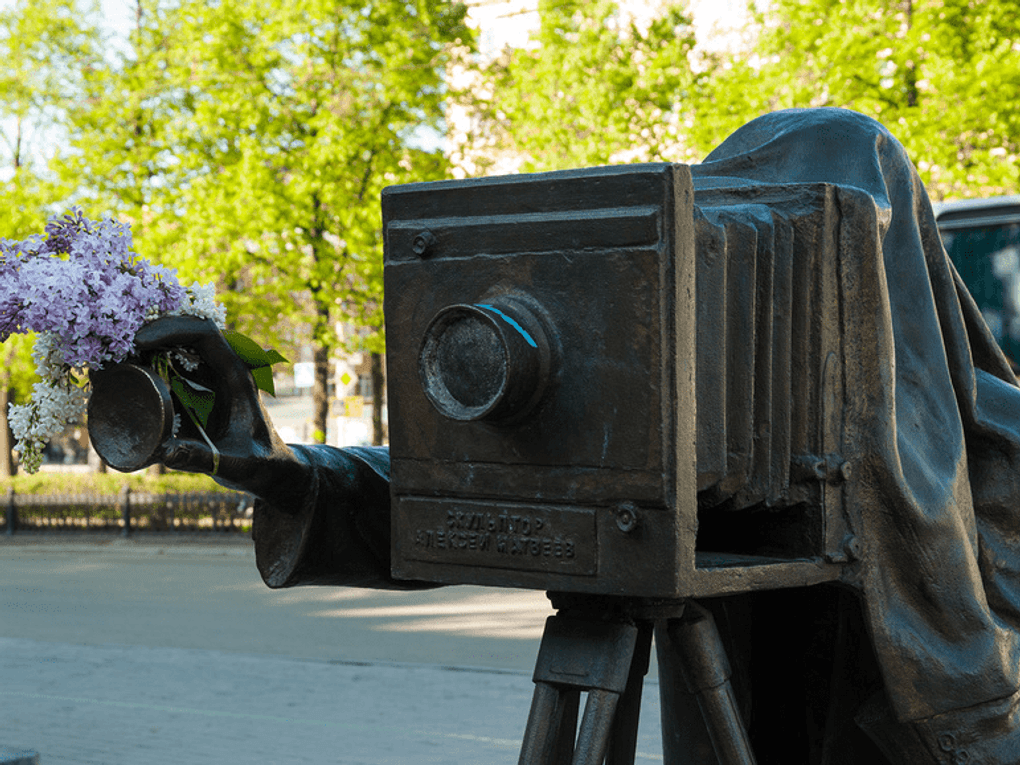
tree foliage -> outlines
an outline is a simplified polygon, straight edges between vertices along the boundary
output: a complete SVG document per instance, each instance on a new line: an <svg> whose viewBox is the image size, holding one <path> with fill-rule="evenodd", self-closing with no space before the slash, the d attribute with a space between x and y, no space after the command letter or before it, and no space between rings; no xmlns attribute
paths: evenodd
<svg viewBox="0 0 1020 765"><path fill-rule="evenodd" d="M459 55L473 49L463 4L445 0L132 0L129 39L104 43L92 23L96 0L15 0L0 16L0 181L8 214L0 218L0 236L18 238L40 229L48 213L73 200L93 216L112 214L133 224L137 252L178 269L184 279L215 280L237 327L265 343L286 346L296 330L316 347L318 429L324 431L327 360L344 347L380 351L382 281L379 194L384 185L445 177L452 169L446 151L465 151L472 174L511 169L535 171L633 161L696 161L740 125L767 111L794 106L840 106L862 111L887 125L906 146L934 197L1016 193L1020 178L1020 11L1015 0L774 0L755 16L755 49L731 55L701 53L683 3L667 1L650 21L636 21L611 0L538 0L538 25L528 44L483 61ZM467 72L469 128L463 145L440 138L449 128L452 71ZM48 165L30 145L69 143ZM364 328L352 336L338 336L341 321Z"/></svg>
<svg viewBox="0 0 1020 765"><path fill-rule="evenodd" d="M133 55L95 78L96 105L79 113L76 137L80 172L89 174L103 198L115 198L143 228L146 253L180 269L185 277L217 281L230 315L258 339L277 343L289 328L304 327L317 350L316 429L325 434L327 363L341 343L336 327L344 321L371 328L381 327L381 278L380 191L387 184L444 177L448 165L437 145L423 145L423 131L443 129L444 73L453 48L470 40L462 5L436 0L186 0L150 10L132 38Z"/></svg>
<svg viewBox="0 0 1020 765"><path fill-rule="evenodd" d="M524 171L550 170L629 161L680 160L684 152L684 132L695 102L700 78L689 65L695 41L690 21L679 5L671 5L645 26L625 16L616 1L540 0L539 7L540 25L525 48L508 49L484 67L475 103L476 121L469 152L475 165L483 169L501 156L512 156Z"/></svg>
<svg viewBox="0 0 1020 765"><path fill-rule="evenodd" d="M129 38L106 45L105 55L85 72L82 81L82 97L67 106L67 126L71 151L55 164L61 176L75 182L74 201L93 217L112 216L132 225L136 248L145 256L153 256L150 228L154 219L173 207L174 190L172 181L180 163L179 156L188 148L176 141L171 129L183 130L188 118L181 90L172 79L171 58L174 45L180 41L174 16L175 7L160 0L132 0Z"/></svg>
<svg viewBox="0 0 1020 765"><path fill-rule="evenodd" d="M5 63L0 70L0 192L3 196L3 213L0 217L0 238L21 239L42 230L48 213L68 190L46 165L53 152L45 150L63 136L68 106L81 97L83 77L96 60L100 46L100 32L88 20L97 12L96 5L70 0L20 0L0 11L0 58ZM12 440L7 421L7 405L27 397L35 378L31 352L32 338L16 336L0 346L0 477L13 473Z"/></svg>
<svg viewBox="0 0 1020 765"><path fill-rule="evenodd" d="M18 0L11 6L0 10L0 53L5 64L0 71L0 114L4 127L1 132L6 165L21 168L32 162L32 139L36 138L36 147L59 136L64 108L80 95L80 79L95 60L99 49L99 31L86 20L98 12L98 4L86 5L78 0Z"/></svg>
<svg viewBox="0 0 1020 765"><path fill-rule="evenodd" d="M868 114L886 125L906 146L934 198L1016 193L1020 173L1020 8L1014 0L854 0L776 0L757 16L758 40L754 55L733 56L712 80L712 97L706 104L695 139L704 151L751 117L780 108L827 106L845 107Z"/></svg>
<svg viewBox="0 0 1020 765"><path fill-rule="evenodd" d="M4 215L0 217L0 237L18 239L41 230L47 213L67 190L60 185L58 176L48 170L47 160L54 155L52 147L64 138L67 109L82 97L82 81L97 59L101 39L99 30L87 20L96 10L96 5L73 0L19 0L0 11L0 58L4 63L0 71L0 185L4 198Z"/></svg>

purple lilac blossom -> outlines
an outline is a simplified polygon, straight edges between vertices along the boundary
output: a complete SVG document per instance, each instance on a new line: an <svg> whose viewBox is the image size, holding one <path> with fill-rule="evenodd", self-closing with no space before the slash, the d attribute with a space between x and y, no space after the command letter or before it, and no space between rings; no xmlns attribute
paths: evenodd
<svg viewBox="0 0 1020 765"><path fill-rule="evenodd" d="M20 242L0 239L0 343L13 333L38 332L33 353L40 378L28 403L9 406L9 422L16 438L22 466L31 474L40 467L44 445L59 429L82 415L88 393L74 378L72 367L100 368L107 361L120 361L132 352L135 334L144 322L162 315L187 314L225 324L224 308L216 303L213 285L180 286L175 271L151 264L132 253L130 227L110 221L90 221L78 209L47 224L45 238L35 235Z"/></svg>
<svg viewBox="0 0 1020 765"><path fill-rule="evenodd" d="M26 254L34 253L42 240L36 235L21 242L0 238L0 343L13 334L24 330L19 330L19 318L22 305L18 292L14 287L17 279L17 269ZM4 288L10 285L10 289Z"/></svg>
<svg viewBox="0 0 1020 765"><path fill-rule="evenodd" d="M186 295L173 270L149 264L132 253L130 227L111 221L90 221L77 209L69 214L50 221L46 228L47 238L32 237L20 243L0 239L0 342L13 333L52 332L59 336L59 348L65 363L73 367L101 367L106 361L122 361L133 349L133 338L151 312L166 313L180 309Z"/></svg>

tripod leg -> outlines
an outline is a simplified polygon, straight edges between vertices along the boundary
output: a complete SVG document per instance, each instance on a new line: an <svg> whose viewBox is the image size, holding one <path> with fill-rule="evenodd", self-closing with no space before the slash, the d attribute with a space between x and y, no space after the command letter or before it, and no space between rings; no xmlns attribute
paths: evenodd
<svg viewBox="0 0 1020 765"><path fill-rule="evenodd" d="M573 737L578 692L588 690L588 700L573 754L573 762L588 765L601 765L608 749L614 714L620 695L626 690L639 630L634 625L595 618L572 618L556 615L547 619L534 674L536 688L518 765L550 765L553 757L560 758L570 751L569 742L563 742L567 736ZM564 711L569 711L570 721L564 721Z"/></svg>
<svg viewBox="0 0 1020 765"><path fill-rule="evenodd" d="M715 622L710 613L693 602L688 602L683 618L669 621L667 629L679 653L680 664L688 689L696 696L718 760L720 765L755 765L755 760L729 680L730 668Z"/></svg>
<svg viewBox="0 0 1020 765"><path fill-rule="evenodd" d="M523 740L518 765L551 765L556 761L552 759L556 748L557 736L560 732L562 713L560 692L548 683L537 682ZM572 739L573 731L569 733Z"/></svg>
<svg viewBox="0 0 1020 765"><path fill-rule="evenodd" d="M576 689L560 689L560 701L562 706L562 710L559 715L559 728L557 736L556 750L552 761L558 765L570 763L574 755L575 739L577 728L579 705L581 692Z"/></svg>
<svg viewBox="0 0 1020 765"><path fill-rule="evenodd" d="M655 624L655 645L657 653L664 765L718 765L713 745L704 721L696 696L688 691L680 666L681 659L680 652L670 635L667 620Z"/></svg>
<svg viewBox="0 0 1020 765"><path fill-rule="evenodd" d="M625 690L616 711L615 720L606 765L633 765L635 756L644 677L648 674L653 626L652 621L640 621L638 625L637 640Z"/></svg>
<svg viewBox="0 0 1020 765"><path fill-rule="evenodd" d="M578 735L574 758L571 765L602 765L606 757L615 714L620 694L609 691L594 689L589 691L584 715Z"/></svg>

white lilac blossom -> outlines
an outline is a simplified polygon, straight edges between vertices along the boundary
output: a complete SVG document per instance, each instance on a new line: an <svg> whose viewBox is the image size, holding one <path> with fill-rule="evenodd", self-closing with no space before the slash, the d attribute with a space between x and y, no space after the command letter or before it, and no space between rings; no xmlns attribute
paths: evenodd
<svg viewBox="0 0 1020 765"><path fill-rule="evenodd" d="M15 448L20 452L22 465L28 473L33 473L38 470L42 460L42 451L49 439L67 424L79 418L86 405L87 397L85 391L70 381L44 379L33 386L32 398L29 403L21 405L12 404L9 408L9 424L18 441Z"/></svg>
<svg viewBox="0 0 1020 765"><path fill-rule="evenodd" d="M91 221L77 209L48 222L45 236L32 236L20 242L0 239L0 343L14 333L38 333L33 355L40 378L28 403L10 406L10 423L24 467L30 473L39 468L45 443L65 425L77 420L84 411L88 393L77 380L76 370L101 368L104 364L122 362L134 349L134 336L145 322L166 315L191 315L211 319L221 327L226 323L224 309L215 302L214 287L196 283L186 289L179 284L175 271L148 262L134 254L129 226L111 220Z"/></svg>

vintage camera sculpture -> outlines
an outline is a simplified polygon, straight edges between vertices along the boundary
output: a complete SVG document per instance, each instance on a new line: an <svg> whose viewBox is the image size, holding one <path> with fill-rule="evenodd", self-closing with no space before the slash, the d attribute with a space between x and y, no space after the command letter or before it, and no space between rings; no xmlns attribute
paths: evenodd
<svg viewBox="0 0 1020 765"><path fill-rule="evenodd" d="M394 576L401 578L652 598L686 598L815 583L837 578L851 548L844 513L846 480L853 462L842 418L848 377L841 306L847 292L837 187L824 184L716 187L695 192L688 166L648 164L390 187L383 194Z"/></svg>

